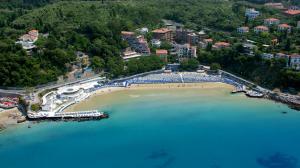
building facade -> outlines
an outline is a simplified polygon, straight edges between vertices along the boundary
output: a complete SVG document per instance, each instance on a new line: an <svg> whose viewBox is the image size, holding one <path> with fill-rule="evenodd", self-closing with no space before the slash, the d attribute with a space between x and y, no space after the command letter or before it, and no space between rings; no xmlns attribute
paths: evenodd
<svg viewBox="0 0 300 168"><path fill-rule="evenodd" d="M147 40L142 35L136 36L134 32L129 32L123 31L121 32L122 38L123 40L127 41L127 42L132 49L133 50L138 53L144 55L150 55L150 49L148 45Z"/></svg>
<svg viewBox="0 0 300 168"><path fill-rule="evenodd" d="M199 36L195 33L191 33L187 35L187 43L191 45L197 45L199 41Z"/></svg>
<svg viewBox="0 0 300 168"><path fill-rule="evenodd" d="M196 46L192 46L189 44L184 44L182 45L178 44L175 46L176 50L176 51L179 61L186 60L184 59L196 58L197 56L197 48Z"/></svg>
<svg viewBox="0 0 300 168"><path fill-rule="evenodd" d="M258 26L254 28L254 32L257 33L269 32L269 28L265 26Z"/></svg>
<svg viewBox="0 0 300 168"><path fill-rule="evenodd" d="M153 38L156 39L165 41L172 42L174 39L174 34L172 30L168 28L159 28L161 29L157 29L152 31L153 35Z"/></svg>
<svg viewBox="0 0 300 168"><path fill-rule="evenodd" d="M178 28L180 29L176 29L175 36L175 40L178 44L179 43L183 44L188 43L188 35L193 33L193 32L192 30L183 28Z"/></svg>
<svg viewBox="0 0 300 168"><path fill-rule="evenodd" d="M280 24L280 20L275 18L269 18L264 20L264 25L269 26L277 25Z"/></svg>
<svg viewBox="0 0 300 168"><path fill-rule="evenodd" d="M291 32L292 28L293 27L287 24L281 24L279 25L278 26L278 30L281 31L287 31L289 34Z"/></svg>

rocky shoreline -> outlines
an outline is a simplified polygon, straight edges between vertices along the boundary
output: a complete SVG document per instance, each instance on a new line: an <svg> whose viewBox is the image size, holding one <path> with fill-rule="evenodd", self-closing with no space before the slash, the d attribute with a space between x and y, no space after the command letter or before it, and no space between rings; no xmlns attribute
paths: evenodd
<svg viewBox="0 0 300 168"><path fill-rule="evenodd" d="M286 104L291 108L296 110L300 111L300 97L298 96L290 95L281 93L279 94L272 92L271 93L267 93L265 97L268 99L278 102Z"/></svg>
<svg viewBox="0 0 300 168"><path fill-rule="evenodd" d="M2 131L8 127L10 126L17 125L17 124L22 123L27 121L26 117L17 109L19 108L12 108L14 109L5 110L1 112L0 113L0 131Z"/></svg>

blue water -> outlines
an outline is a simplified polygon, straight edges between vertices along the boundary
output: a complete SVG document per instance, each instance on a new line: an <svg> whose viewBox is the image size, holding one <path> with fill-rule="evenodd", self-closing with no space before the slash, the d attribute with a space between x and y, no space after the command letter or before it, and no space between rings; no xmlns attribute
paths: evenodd
<svg viewBox="0 0 300 168"><path fill-rule="evenodd" d="M250 99L240 95L230 95L223 91L219 93L202 93L201 91L186 90L180 91L134 92L139 97L129 96L133 93L126 92L118 94L118 99L106 108L110 114L110 118L106 120L87 122L45 122L33 125L31 129L27 128L27 124L8 129L0 133L0 168L46 168L71 167L75 168L88 167L111 168L191 168L272 168L292 168L299 167L298 160L300 156L300 112L292 110L284 105L261 99ZM282 114L283 110L288 114Z"/></svg>

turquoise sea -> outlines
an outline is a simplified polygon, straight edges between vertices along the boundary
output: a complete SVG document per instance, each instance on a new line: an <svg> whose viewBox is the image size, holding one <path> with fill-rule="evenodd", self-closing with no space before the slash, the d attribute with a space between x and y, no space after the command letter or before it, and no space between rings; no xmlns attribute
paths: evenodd
<svg viewBox="0 0 300 168"><path fill-rule="evenodd" d="M79 122L44 122L32 125L32 128L27 128L28 124L20 125L0 132L0 168L59 168L64 167L81 168L86 167L109 168L265 168L300 168L300 112L290 109L285 105L262 99L250 99L241 94L230 95L228 89L207 90L195 89L170 89L168 90L148 90L122 91L94 98L91 106L107 111L110 115L109 119L99 121Z"/></svg>

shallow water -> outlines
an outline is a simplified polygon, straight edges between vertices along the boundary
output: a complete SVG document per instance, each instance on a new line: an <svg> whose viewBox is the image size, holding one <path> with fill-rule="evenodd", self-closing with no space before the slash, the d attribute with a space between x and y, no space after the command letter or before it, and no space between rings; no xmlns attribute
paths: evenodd
<svg viewBox="0 0 300 168"><path fill-rule="evenodd" d="M32 168L75 167L92 167L115 168L123 167L130 168L184 168L188 167L215 168L272 168L294 168L299 167L298 162L300 155L300 113L290 109L285 105L261 99L250 99L240 94L231 96L228 89L176 89L168 89L166 90L146 90L122 91L93 98L76 108L79 109L100 108L110 114L110 118L105 120L86 122L46 122L32 125L32 129L28 129L26 124L8 129L0 133L0 167L7 168L28 167Z"/></svg>

